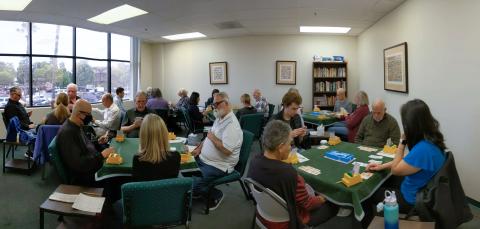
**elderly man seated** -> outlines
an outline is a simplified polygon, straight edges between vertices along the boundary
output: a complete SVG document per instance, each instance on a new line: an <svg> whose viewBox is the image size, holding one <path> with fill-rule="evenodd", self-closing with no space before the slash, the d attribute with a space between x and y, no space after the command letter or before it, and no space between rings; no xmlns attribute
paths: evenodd
<svg viewBox="0 0 480 229"><path fill-rule="evenodd" d="M103 164L103 160L113 152L113 148L108 148L101 151L86 135L82 128L86 125L91 122L92 118L91 112L92 110L91 104L84 100L80 99L74 104L72 113L69 119L64 122L57 135L57 146L62 161L67 170L70 174L72 179L72 183L81 185L94 186L95 182L94 176L96 171L100 169ZM98 142L105 145L106 139L102 138Z"/></svg>
<svg viewBox="0 0 480 229"><path fill-rule="evenodd" d="M20 122L21 129L26 130L34 129L36 125L32 123L30 119L32 112L27 112L24 106L19 102L22 97L22 90L18 87L15 86L9 89L10 95L10 97L4 109L5 119L6 117L7 122L9 122L11 118L17 116Z"/></svg>
<svg viewBox="0 0 480 229"><path fill-rule="evenodd" d="M80 98L81 97L77 96L78 88L76 84L72 83L71 83L67 85L67 93L69 100L68 108L70 112L72 112L73 106L76 102L76 101L80 99Z"/></svg>
<svg viewBox="0 0 480 229"><path fill-rule="evenodd" d="M93 110L103 115L103 120L94 120L94 124L98 126L94 128L97 136L101 136L106 134L109 130L116 131L120 126L120 121L121 115L120 110L113 100L113 96L109 93L102 95L102 104L106 109L100 110L102 109L94 108Z"/></svg>
<svg viewBox="0 0 480 229"><path fill-rule="evenodd" d="M125 120L121 129L126 135L127 137L132 138L139 138L139 132L143 117L152 112L146 108L147 99L147 95L144 91L139 91L136 95L134 100L135 104L134 108L128 110L126 114Z"/></svg>
<svg viewBox="0 0 480 229"><path fill-rule="evenodd" d="M382 148L385 144L389 138L394 143L399 142L400 136L400 130L396 119L392 116L386 113L386 109L384 101L380 99L376 99L372 106L372 112L363 119L357 132L355 139L355 143L364 145L377 147Z"/></svg>
<svg viewBox="0 0 480 229"><path fill-rule="evenodd" d="M216 118L213 125L206 138L196 149L192 151L192 155L196 157L197 164L202 174L202 178L194 180L193 195L196 197L206 197L208 191L208 187L211 182L232 172L239 159L240 150L243 140L243 133L239 123L233 112L230 104L228 95L223 91L215 95L212 105L214 108L214 113ZM212 201L209 205L210 210L216 209L220 204L224 196L220 190L214 188L211 193Z"/></svg>

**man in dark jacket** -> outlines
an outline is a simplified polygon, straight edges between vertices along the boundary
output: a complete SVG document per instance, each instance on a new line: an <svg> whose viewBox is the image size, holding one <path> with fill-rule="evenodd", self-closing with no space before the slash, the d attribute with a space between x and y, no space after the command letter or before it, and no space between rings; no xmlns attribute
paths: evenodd
<svg viewBox="0 0 480 229"><path fill-rule="evenodd" d="M7 122L13 117L17 116L20 122L21 126L22 129L25 130L34 129L35 125L31 122L30 118L29 118L32 113L33 112L27 112L24 106L19 102L22 96L22 91L19 87L13 86L15 87L10 88L9 93L10 91L10 98L5 107L4 112Z"/></svg>
<svg viewBox="0 0 480 229"><path fill-rule="evenodd" d="M92 109L91 104L82 99L77 101L73 107L73 111L70 117L62 126L57 136L58 147L61 159L63 162L67 170L71 175L74 184L93 186L95 182L94 178L95 172L99 170L103 164L103 159L109 156L113 152L113 148L108 148L100 152L95 146L94 144L85 134L82 127L89 124L92 119L91 113ZM100 144L106 144L106 138L102 138L98 140Z"/></svg>

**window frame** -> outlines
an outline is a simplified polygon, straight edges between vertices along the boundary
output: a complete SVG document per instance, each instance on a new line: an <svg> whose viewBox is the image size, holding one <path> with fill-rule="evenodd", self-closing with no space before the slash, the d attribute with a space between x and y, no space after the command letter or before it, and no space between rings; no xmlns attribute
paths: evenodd
<svg viewBox="0 0 480 229"><path fill-rule="evenodd" d="M29 95L28 107L48 107L47 105L39 106L34 106L33 101L33 61L32 63L34 57L55 58L62 58L71 59L72 63L72 83L77 84L77 59L81 60L106 61L107 63L107 91L111 94L112 85L111 78L112 80L111 72L112 62L118 62L129 63L132 67L132 54L130 54L130 60L126 60L112 59L111 56L111 38L112 33L108 32L102 32L107 33L107 58L95 58L80 56L76 56L77 26L71 26L73 35L72 38L72 55L59 55L37 54L32 54L33 35L32 30L32 24L36 22L26 22L24 23L28 23L28 37L27 46L28 50L27 54L4 53L0 53L0 56L21 57L27 57L29 60L29 91L24 93ZM130 37L131 45L133 45L132 41L134 38L130 36L127 37ZM132 81L135 80L132 73ZM16 21L19 22L23 22L25 21ZM86 29L85 27L80 29ZM132 47L129 48L132 50ZM103 31L96 31L101 32Z"/></svg>

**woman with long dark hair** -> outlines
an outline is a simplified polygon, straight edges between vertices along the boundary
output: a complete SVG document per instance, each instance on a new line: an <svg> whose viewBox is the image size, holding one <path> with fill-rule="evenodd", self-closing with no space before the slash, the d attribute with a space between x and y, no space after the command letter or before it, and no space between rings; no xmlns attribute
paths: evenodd
<svg viewBox="0 0 480 229"><path fill-rule="evenodd" d="M369 164L366 169L372 171L378 171L386 169L390 169L393 177L382 187L375 193L372 200L374 204L383 200L385 190L395 191L400 209L400 213L407 213L414 207L416 200L416 193L428 183L440 169L445 161L445 156L444 152L446 148L443 135L439 129L439 122L433 117L427 104L423 101L419 99L414 99L403 105L400 110L404 133L401 138L393 161L383 164ZM407 154L405 151L405 146L410 150Z"/></svg>

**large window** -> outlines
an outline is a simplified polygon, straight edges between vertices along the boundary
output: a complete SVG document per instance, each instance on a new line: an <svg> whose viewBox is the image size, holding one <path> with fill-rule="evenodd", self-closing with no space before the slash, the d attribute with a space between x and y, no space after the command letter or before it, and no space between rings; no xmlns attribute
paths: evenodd
<svg viewBox="0 0 480 229"><path fill-rule="evenodd" d="M78 95L92 103L100 102L103 93L111 92L115 93L115 89L120 86L125 88L126 95L125 99L130 98L133 91L133 81L131 65L131 37L67 26L39 23L0 21L0 27L6 36L0 36L0 107L4 107L9 97L8 89L13 86L19 86L23 91L23 100L29 106L49 106L59 92L66 92L66 86L72 82L78 85Z"/></svg>

